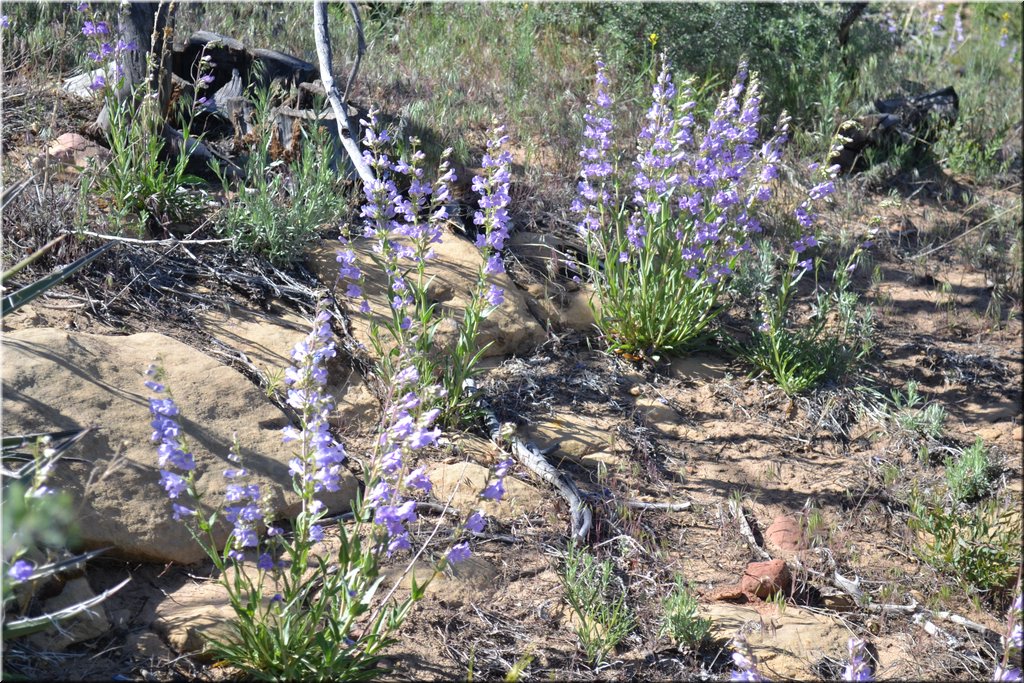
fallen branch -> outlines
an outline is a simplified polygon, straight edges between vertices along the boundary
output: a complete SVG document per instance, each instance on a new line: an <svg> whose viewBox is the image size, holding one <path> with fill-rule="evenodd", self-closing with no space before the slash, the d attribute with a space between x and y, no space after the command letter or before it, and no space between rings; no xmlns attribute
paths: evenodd
<svg viewBox="0 0 1024 683"><path fill-rule="evenodd" d="M375 175L363 159L359 145L352 135L353 128L350 122L343 102L337 90L332 73L332 52L329 35L326 6L323 0L315 0L314 5L314 32L321 77L328 100L334 113L338 129L339 139L357 173L365 184L369 185L375 182ZM358 18L358 11L353 15ZM361 26L357 29L361 32Z"/></svg>
<svg viewBox="0 0 1024 683"><path fill-rule="evenodd" d="M925 608L915 601L908 605L884 604L872 604L864 607L865 611L884 615L889 614L902 614L914 617L918 615L949 622L960 626L966 629L994 639L998 639L1004 637L1001 633L983 625L965 618L957 614L946 611L933 611Z"/></svg>
<svg viewBox="0 0 1024 683"><path fill-rule="evenodd" d="M500 448L506 443L511 454L522 464L543 480L555 488L562 497L566 500L570 507L572 536L578 541L585 541L592 525L592 514L576 484L562 475L560 471L549 463L535 446L525 442L515 434L502 438L502 426L484 398L478 395L475 401L483 413L483 417L487 431L493 443ZM473 394L475 388L469 380L466 384Z"/></svg>

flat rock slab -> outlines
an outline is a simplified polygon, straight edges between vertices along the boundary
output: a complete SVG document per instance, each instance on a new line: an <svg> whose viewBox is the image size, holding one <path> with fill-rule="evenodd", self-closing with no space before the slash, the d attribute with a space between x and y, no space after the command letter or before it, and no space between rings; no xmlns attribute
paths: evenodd
<svg viewBox="0 0 1024 683"><path fill-rule="evenodd" d="M425 595L436 600L454 605L485 604L499 591L499 570L484 558L473 555L433 578L426 589ZM406 590L411 590L413 576L420 586L434 575L434 566L424 561L417 561L410 572L403 574L407 565L407 561L383 571L386 577L384 589L399 579L399 587Z"/></svg>
<svg viewBox="0 0 1024 683"><path fill-rule="evenodd" d="M246 308L233 306L226 310L220 309L198 313L197 317L204 329L222 343L244 354L270 382L282 380L284 371L293 364L291 352L295 345L307 336L312 322L295 313L284 310L266 313ZM372 427L378 417L379 403L366 385L362 376L358 371L347 367L336 358L329 361L327 390L335 399L336 409L331 418L337 427L358 431Z"/></svg>
<svg viewBox="0 0 1024 683"><path fill-rule="evenodd" d="M768 617L752 607L723 603L714 603L700 608L701 615L711 619L711 638L721 641L731 640L743 631L753 653L758 660L760 673L773 680L818 678L812 668L825 657L844 660L847 655L847 644L850 634L843 626L829 618L795 607L787 606L783 612Z"/></svg>
<svg viewBox="0 0 1024 683"><path fill-rule="evenodd" d="M71 492L77 510L81 545L86 548L113 546L112 554L129 560L194 563L207 557L181 522L171 519L171 504L159 482L156 448L152 441L148 398L153 394L143 386L143 373L150 363L161 363L181 413L179 421L197 462L197 491L215 506L223 500L226 483L222 473L232 464L226 458L236 433L245 467L252 472L251 483L259 484L273 517L286 517L298 513L300 503L292 490L287 464L293 453L281 440L281 430L289 420L242 374L172 338L151 333L122 336L105 336L34 327L5 334L2 373L4 434L13 435L99 426L68 453L56 467L51 485ZM323 497L333 510L347 510L357 488L355 477L345 474L340 492ZM216 540L223 544L228 529L219 527Z"/></svg>
<svg viewBox="0 0 1024 683"><path fill-rule="evenodd" d="M441 355L453 348L458 336L455 320L461 318L469 301L483 257L480 252L471 242L451 233L445 233L441 242L434 245L435 257L429 261L426 270L428 298L447 320L443 320L434 336L434 349ZM490 276L490 281L505 291L505 302L481 323L478 338L480 346L490 344L483 356L501 356L530 351L546 339L546 334L537 319L531 314L525 298L506 274ZM337 301L345 303L349 314L354 338L375 356L369 334L370 323L374 315L381 324L385 316L390 314L386 275L372 262L370 244L365 240L354 240L351 245L357 256L357 263L366 278L364 293L371 306L371 314L359 313L362 300L344 296L346 286L343 282L337 289ZM336 259L340 247L337 242L324 240L306 255L310 267L322 282L331 288L338 282L338 263Z"/></svg>
<svg viewBox="0 0 1024 683"><path fill-rule="evenodd" d="M582 415L566 410L557 410L550 414L536 419L524 428L524 437L543 451L557 444L557 455L579 458L599 452L615 452L616 438L607 421L600 418ZM549 456L549 460L556 461L558 456Z"/></svg>

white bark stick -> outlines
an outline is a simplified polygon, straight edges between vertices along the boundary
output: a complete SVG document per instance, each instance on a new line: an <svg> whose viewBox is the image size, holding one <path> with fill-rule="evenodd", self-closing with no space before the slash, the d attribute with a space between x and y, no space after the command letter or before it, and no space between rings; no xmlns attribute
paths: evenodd
<svg viewBox="0 0 1024 683"><path fill-rule="evenodd" d="M363 159L359 145L352 135L353 128L349 120L344 103L337 90L332 73L332 53L329 35L326 6L323 0L315 0L314 5L314 32L321 77L328 100L335 115L339 138L357 173L365 184L371 184L376 180L373 172Z"/></svg>

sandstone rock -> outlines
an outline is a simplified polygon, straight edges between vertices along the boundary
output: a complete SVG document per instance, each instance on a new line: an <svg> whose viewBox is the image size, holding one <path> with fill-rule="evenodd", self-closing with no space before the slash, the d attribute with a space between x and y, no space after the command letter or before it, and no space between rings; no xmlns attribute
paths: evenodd
<svg viewBox="0 0 1024 683"><path fill-rule="evenodd" d="M543 450L558 443L557 452L562 455L576 458L602 451L614 450L616 441L615 436L600 419L582 415L566 410L556 410L551 414L538 419L525 427L524 432L526 440L531 441L538 447Z"/></svg>
<svg viewBox="0 0 1024 683"><path fill-rule="evenodd" d="M199 313L197 317L205 330L224 344L245 354L266 378L283 378L283 371L292 365L291 351L297 343L309 334L311 323L298 314L284 310L269 314L245 308L232 307L227 311L221 309ZM329 376L327 389L336 400L336 412L331 416L335 426L346 428L371 428L379 411L379 404L358 371L348 368L335 357L328 365Z"/></svg>
<svg viewBox="0 0 1024 683"><path fill-rule="evenodd" d="M530 484L520 481L510 474L504 479L506 493L502 500L498 501L479 499L479 494L486 486L490 469L477 464L468 462L429 465L427 471L433 485L434 496L443 504L451 498L451 505L462 512L467 513L480 508L489 516L503 522L508 522L524 514L536 514L544 508L552 497Z"/></svg>
<svg viewBox="0 0 1024 683"><path fill-rule="evenodd" d="M61 622L45 631L32 635L29 639L33 646L43 651L62 651L71 645L93 639L109 633L111 626L102 603L70 619ZM94 598L96 594L92 589L85 577L78 577L67 582L60 594L44 602L43 613L53 613Z"/></svg>
<svg viewBox="0 0 1024 683"><path fill-rule="evenodd" d="M176 340L153 333L119 336L91 335L38 327L9 333L4 338L3 389L3 430L5 434L34 433L99 425L69 454L84 461L61 460L55 469L52 485L71 492L78 512L81 542L85 548L113 546L112 555L134 560L191 563L206 557L181 522L172 519L170 503L159 483L156 448L150 440L152 430L143 372L150 363L161 362L181 413L179 421L197 462L197 489L204 498L216 504L222 501L226 483L223 476L233 433L237 433L244 464L264 493L264 499L275 516L290 516L299 510L287 466L293 452L281 442L281 430L288 418L242 375ZM355 478L345 474L341 491L324 498L332 509L345 511L356 490ZM226 540L227 528L218 528L218 543Z"/></svg>
<svg viewBox="0 0 1024 683"><path fill-rule="evenodd" d="M762 599L768 599L780 592L785 595L789 594L791 586L791 576L785 561L778 559L763 562L753 562L748 565L741 580L741 589L746 594L755 596Z"/></svg>
<svg viewBox="0 0 1024 683"><path fill-rule="evenodd" d="M802 550L805 544L803 530L798 520L792 517L783 515L775 518L765 532L765 540L778 551L785 552L792 552Z"/></svg>
<svg viewBox="0 0 1024 683"><path fill-rule="evenodd" d="M558 330L569 330L586 333L593 332L595 328L595 315L590 306L594 290L589 286L571 291L554 286L545 286L538 283L527 287L527 303L532 314L543 324ZM599 306L598 301L595 297L593 303Z"/></svg>
<svg viewBox="0 0 1024 683"><path fill-rule="evenodd" d="M794 606L787 606L784 611L768 618L752 607L723 603L714 603L700 608L701 615L712 619L711 636L723 646L742 631L754 655L758 659L760 673L773 680L796 679L804 680L818 678L812 668L826 656L845 661L848 632L836 621Z"/></svg>
<svg viewBox="0 0 1024 683"><path fill-rule="evenodd" d="M156 606L152 628L162 636L171 649L180 654L202 654L206 646L206 639L211 636L220 639L231 637L232 631L229 622L236 617L225 588L219 581L210 580L202 583L185 585L170 593Z"/></svg>
<svg viewBox="0 0 1024 683"><path fill-rule="evenodd" d="M110 151L77 133L65 133L50 143L44 155L35 160L33 164L37 169L48 167L66 172L76 173L90 165L105 164L110 160Z"/></svg>
<svg viewBox="0 0 1024 683"><path fill-rule="evenodd" d="M476 555L473 555L434 578L426 588L425 595L441 601L455 605L482 604L491 599L497 591L499 572L497 568L485 559ZM420 586L433 575L434 567L426 562L418 561L410 572L402 577L399 586L407 591L411 589L413 576ZM406 567L406 562L397 566L389 568L383 572L386 577L385 586L389 587L399 577Z"/></svg>
<svg viewBox="0 0 1024 683"><path fill-rule="evenodd" d="M719 357L705 354L696 354L672 358L670 365L672 374L677 377L690 380L713 381L725 378L729 373L728 362Z"/></svg>
<svg viewBox="0 0 1024 683"><path fill-rule="evenodd" d="M665 436L672 438L685 438L689 429L681 423L682 418L670 405L655 397L639 397L636 402L636 408L643 415L648 425Z"/></svg>
<svg viewBox="0 0 1024 683"><path fill-rule="evenodd" d="M434 246L436 256L428 262L426 270L428 296L442 316L448 316L435 333L434 346L440 356L453 347L457 339L457 326L451 316L460 316L468 302L480 266L483 262L480 252L471 242L446 232L441 243ZM478 339L480 346L491 343L484 356L498 356L527 352L542 342L546 337L544 330L528 309L525 298L506 274L491 276L491 282L505 291L505 302L481 323ZM387 283L385 274L372 262L370 246L363 240L353 242L359 266L367 277L364 291L373 311L369 314L359 313L360 300L344 296L345 286L338 286L338 300L348 305L353 335L371 354L376 355L369 334L370 316L378 316L378 321L389 313L389 298L386 293ZM308 254L308 263L323 283L332 287L338 282L337 243L325 240Z"/></svg>
<svg viewBox="0 0 1024 683"><path fill-rule="evenodd" d="M140 631L129 636L124 647L125 652L139 658L152 661L165 661L173 658L173 653L155 632L149 631Z"/></svg>

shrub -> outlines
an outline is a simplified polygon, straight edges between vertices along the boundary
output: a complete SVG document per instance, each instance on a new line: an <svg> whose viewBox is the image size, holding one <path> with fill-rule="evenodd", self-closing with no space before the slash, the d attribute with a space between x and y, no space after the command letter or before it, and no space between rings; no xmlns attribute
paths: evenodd
<svg viewBox="0 0 1024 683"><path fill-rule="evenodd" d="M317 237L320 230L335 221L341 213L343 206L339 201L339 181L332 165L334 146L331 139L319 122L314 122L310 130L304 128L300 157L289 165L282 161L271 161L270 150L276 132L272 128L269 91L257 92L254 121L260 143L247 157L243 171L247 182L239 185L225 208L221 232L231 238L235 247L261 254L276 263L287 263L302 255L311 240ZM231 185L226 176L220 174L226 195Z"/></svg>
<svg viewBox="0 0 1024 683"><path fill-rule="evenodd" d="M1001 507L997 501L990 500L965 512L947 511L939 501L930 501L915 491L909 501L910 512L909 527L918 534L917 553L923 561L977 591L1002 593L1009 589L1019 570L1021 559L1021 517L1019 511Z"/></svg>
<svg viewBox="0 0 1024 683"><path fill-rule="evenodd" d="M708 636L710 632L711 620L698 616L698 604L682 577L677 576L672 591L663 601L663 614L660 635L669 637L678 644L695 650L699 648Z"/></svg>
<svg viewBox="0 0 1024 683"><path fill-rule="evenodd" d="M569 605L576 617L575 629L588 660L597 665L603 662L608 653L634 628L634 618L626 602L625 589L613 590L614 575L611 560L597 561L595 557L571 544L567 550L563 572L560 576Z"/></svg>
<svg viewBox="0 0 1024 683"><path fill-rule="evenodd" d="M988 450L985 446L983 440L979 438L970 446L962 450L957 456L947 458L945 462L945 476L951 494L955 502L971 502L984 496L990 487L991 467Z"/></svg>

